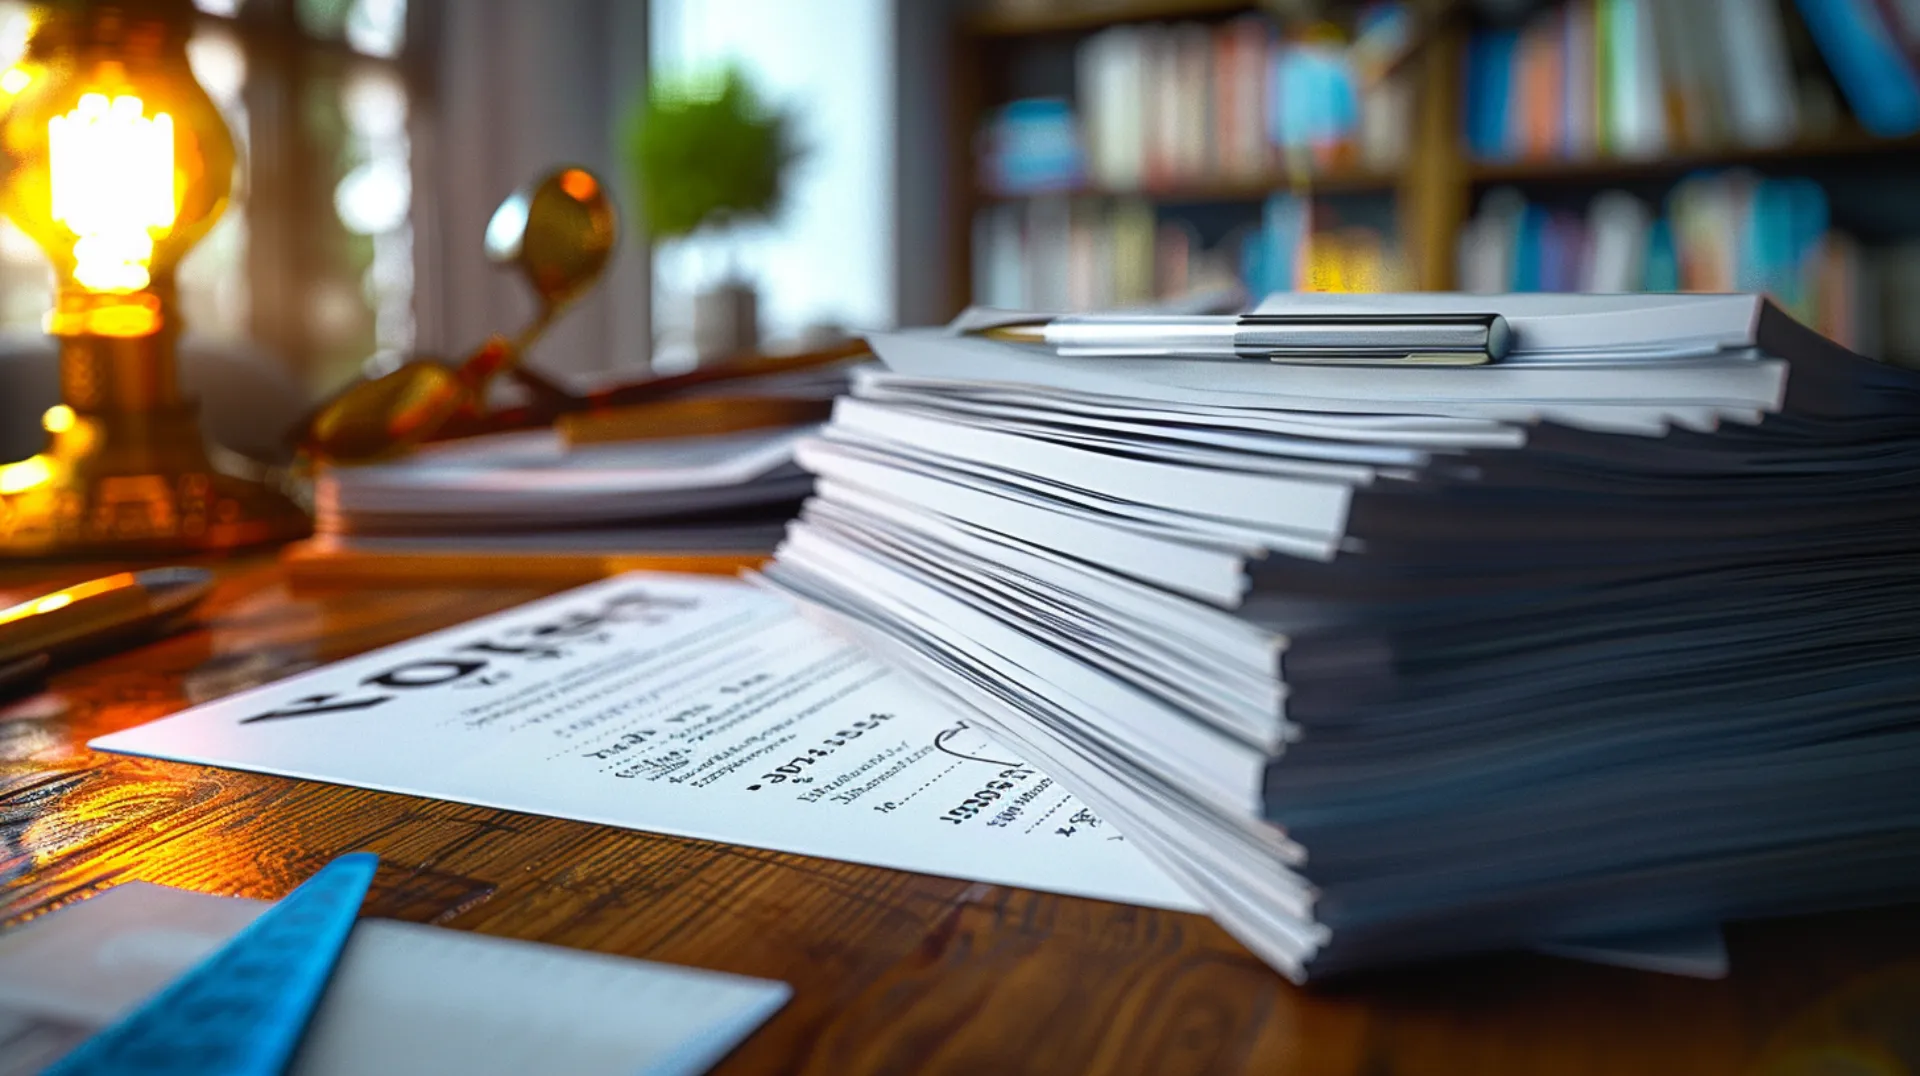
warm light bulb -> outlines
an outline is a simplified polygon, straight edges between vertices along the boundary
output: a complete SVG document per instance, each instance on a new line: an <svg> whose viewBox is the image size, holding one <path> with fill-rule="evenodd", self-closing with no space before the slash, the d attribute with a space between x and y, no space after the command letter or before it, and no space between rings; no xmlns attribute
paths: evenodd
<svg viewBox="0 0 1920 1076"><path fill-rule="evenodd" d="M155 239L166 235L175 220L172 117L163 112L147 118L143 101L137 96L89 93L67 114L49 119L51 216L75 233L73 278L83 286L104 292L133 292L148 286Z"/></svg>
<svg viewBox="0 0 1920 1076"><path fill-rule="evenodd" d="M21 493L46 484L55 477L55 469L50 458L43 454L38 454L24 460L0 465L0 495L11 495Z"/></svg>
<svg viewBox="0 0 1920 1076"><path fill-rule="evenodd" d="M226 210L236 167L234 141L215 103L193 74L186 48L198 17L192 0L62 0L37 6L17 63L4 53L9 23L0 23L0 158L6 170L0 208L49 258L56 294L45 325L59 343L62 404L43 413L47 450L20 462L0 464L0 559L18 555L100 555L145 557L282 540L306 533L309 523L297 505L272 488L220 472L210 460L193 402L182 393L177 371L176 268Z"/></svg>
<svg viewBox="0 0 1920 1076"><path fill-rule="evenodd" d="M224 122L187 63L184 42L192 7L176 3L143 9L108 2L53 9L37 28L18 69L30 75L0 127L0 140L12 165L4 200L5 211L50 257L56 277L56 303L46 322L49 332L62 337L134 338L160 333L172 315L174 266L224 211L232 180L234 147ZM152 23L139 20L136 10L180 9Z"/></svg>

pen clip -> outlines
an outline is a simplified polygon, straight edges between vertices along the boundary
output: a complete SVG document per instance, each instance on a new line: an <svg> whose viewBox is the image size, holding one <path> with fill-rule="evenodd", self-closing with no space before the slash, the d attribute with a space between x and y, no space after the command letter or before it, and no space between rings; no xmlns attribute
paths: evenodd
<svg viewBox="0 0 1920 1076"><path fill-rule="evenodd" d="M1371 354L1350 350L1321 352L1305 351L1271 350L1263 356L1272 363L1320 366L1353 366L1376 367L1415 366L1465 367L1489 365L1494 359L1488 353L1474 351L1452 352L1385 353Z"/></svg>

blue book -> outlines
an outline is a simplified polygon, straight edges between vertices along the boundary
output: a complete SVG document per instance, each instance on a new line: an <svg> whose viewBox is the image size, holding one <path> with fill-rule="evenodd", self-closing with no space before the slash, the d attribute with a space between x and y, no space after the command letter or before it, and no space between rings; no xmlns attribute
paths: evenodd
<svg viewBox="0 0 1920 1076"><path fill-rule="evenodd" d="M1491 29L1476 35L1471 43L1468 67L1467 108L1468 142L1474 156L1479 159L1498 159L1508 155L1507 131L1509 111L1508 103L1514 58L1518 43L1518 33L1510 29Z"/></svg>
<svg viewBox="0 0 1920 1076"><path fill-rule="evenodd" d="M1747 202L1745 219L1740 221L1735 251L1735 286L1739 291L1762 291L1779 297L1780 267L1791 260L1791 231L1787 204L1777 180L1761 180L1754 184Z"/></svg>
<svg viewBox="0 0 1920 1076"><path fill-rule="evenodd" d="M1651 292L1674 292L1679 290L1680 277L1677 253L1670 224L1664 216L1655 220L1649 231L1645 273L1644 290Z"/></svg>
<svg viewBox="0 0 1920 1076"><path fill-rule="evenodd" d="M1288 193L1279 193L1270 197L1263 209L1263 235L1265 247L1261 265L1265 282L1264 293L1271 293L1296 290L1301 283L1294 275L1309 228L1307 203L1299 196Z"/></svg>
<svg viewBox="0 0 1920 1076"><path fill-rule="evenodd" d="M1539 206L1529 204L1522 213L1516 231L1514 262L1514 291L1519 292L1537 292L1543 289L1542 263L1544 254L1546 214Z"/></svg>
<svg viewBox="0 0 1920 1076"><path fill-rule="evenodd" d="M1798 0L1798 7L1815 42L1862 126L1878 136L1897 137L1920 131L1920 80L1900 51L1896 39L1871 0Z"/></svg>
<svg viewBox="0 0 1920 1076"><path fill-rule="evenodd" d="M1778 180L1784 192L1790 215L1794 248L1802 253L1823 241L1830 226L1830 213L1828 200L1824 188L1817 182L1803 177Z"/></svg>
<svg viewBox="0 0 1920 1076"><path fill-rule="evenodd" d="M1788 264L1782 269L1791 293L1787 297L1789 311L1809 322L1817 318L1819 303L1819 281L1823 266L1830 220L1829 206L1825 190L1816 182L1803 178L1778 180L1784 209Z"/></svg>
<svg viewBox="0 0 1920 1076"><path fill-rule="evenodd" d="M1240 269L1242 281L1251 294L1273 294L1268 274L1268 246L1265 228L1247 234L1240 248Z"/></svg>
<svg viewBox="0 0 1920 1076"><path fill-rule="evenodd" d="M989 181L995 189L1007 194L1028 194L1072 189L1084 181L1085 168L1074 110L1063 98L1030 98L1013 101L1002 108L990 128L991 150L988 156Z"/></svg>

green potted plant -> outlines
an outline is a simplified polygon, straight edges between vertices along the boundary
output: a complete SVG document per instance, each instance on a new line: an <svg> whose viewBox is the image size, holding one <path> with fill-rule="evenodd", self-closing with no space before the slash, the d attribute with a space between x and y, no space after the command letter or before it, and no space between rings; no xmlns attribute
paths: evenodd
<svg viewBox="0 0 1920 1076"><path fill-rule="evenodd" d="M791 138L791 116L766 106L738 66L703 75L657 77L622 131L622 146L636 191L641 220L652 242L667 243L726 232L745 222L773 218L780 208L787 168L799 156ZM756 295L730 254L721 276L695 291L693 325L694 349L702 361L751 350L758 344Z"/></svg>

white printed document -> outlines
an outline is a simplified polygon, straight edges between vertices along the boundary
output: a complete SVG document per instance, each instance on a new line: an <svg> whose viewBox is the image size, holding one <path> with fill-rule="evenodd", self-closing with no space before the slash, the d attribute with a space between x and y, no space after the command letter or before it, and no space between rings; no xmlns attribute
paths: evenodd
<svg viewBox="0 0 1920 1076"><path fill-rule="evenodd" d="M799 616L784 600L730 579L634 572L216 701L90 743L96 749L271 773L940 875L1160 907L1197 911L1200 906L1076 798L857 647Z"/></svg>

